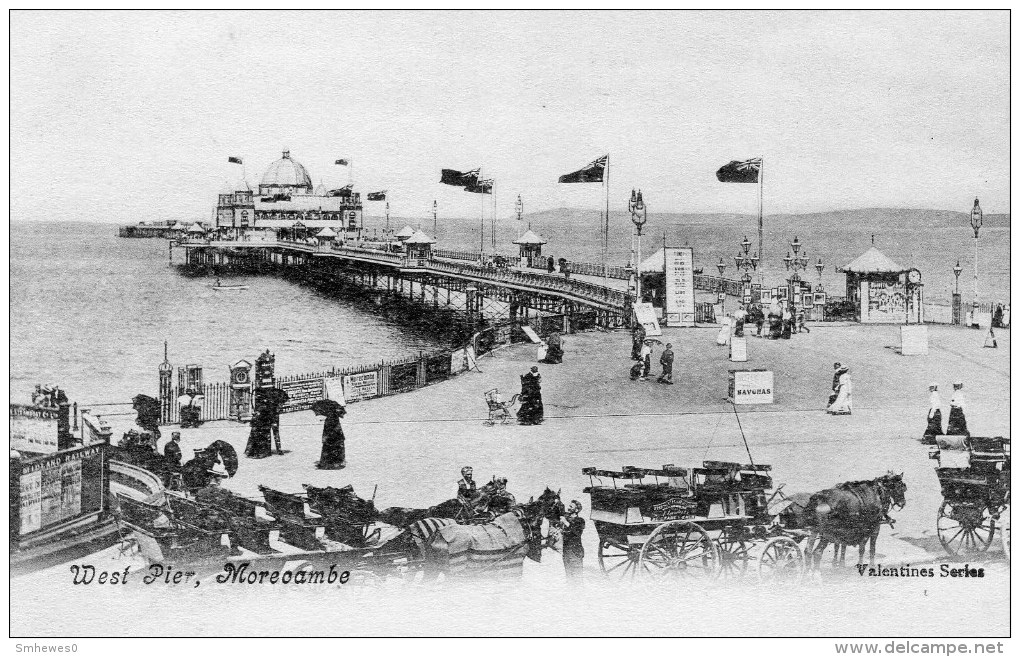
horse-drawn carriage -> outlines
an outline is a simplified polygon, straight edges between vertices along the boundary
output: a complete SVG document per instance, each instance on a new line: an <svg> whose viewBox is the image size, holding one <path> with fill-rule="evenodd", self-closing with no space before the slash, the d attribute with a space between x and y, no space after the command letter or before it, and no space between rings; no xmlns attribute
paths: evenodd
<svg viewBox="0 0 1020 657"><path fill-rule="evenodd" d="M988 551L998 530L1005 556L1009 560L1010 544L1010 439L1001 437L986 438L971 436L963 445L968 463L966 467L942 467L943 453L939 447L932 447L929 456L940 463L936 470L943 498L937 517L937 535L944 549L951 555L962 555Z"/></svg>
<svg viewBox="0 0 1020 657"><path fill-rule="evenodd" d="M784 495L781 486L768 495L773 486L769 465L705 461L702 467L689 468L666 465L659 470L625 466L621 472L584 468L582 472L590 477L591 516L599 537L598 563L605 574L616 576L664 576L698 578L738 577L746 573L750 560L758 560L757 576L764 581L799 581L829 543L859 545L862 560L866 543L870 540L872 561L879 527L888 522L889 507L904 505L905 487L901 475L888 474L870 481L849 482L812 494Z"/></svg>
<svg viewBox="0 0 1020 657"><path fill-rule="evenodd" d="M160 504L148 504L119 496L118 522L149 563L164 564L196 572L199 578L224 571L225 564L249 564L249 571L313 571L331 566L340 571L349 571L354 581L412 581L435 578L440 574L457 575L519 574L525 556L536 558L535 550L541 551L541 521L556 516L561 508L558 494L548 490L538 500L520 504L512 501L503 514L459 520L443 516L444 511L459 512L450 504L423 509L390 508L377 512L373 501L359 498L350 486L339 488L306 486L304 494L286 493L260 485L263 500L245 498L215 485L197 490L192 497L168 491Z"/></svg>
<svg viewBox="0 0 1020 657"><path fill-rule="evenodd" d="M581 471L590 478L591 518L599 537L598 561L604 573L626 577L639 575L712 578L720 575L735 576L746 572L754 544L765 542L759 558L759 574L765 578L798 578L804 573L804 553L799 544L807 533L783 530L769 512L770 497L765 494L772 487L771 466L707 461L699 469L665 465L660 470L625 466L621 472L586 468Z"/></svg>

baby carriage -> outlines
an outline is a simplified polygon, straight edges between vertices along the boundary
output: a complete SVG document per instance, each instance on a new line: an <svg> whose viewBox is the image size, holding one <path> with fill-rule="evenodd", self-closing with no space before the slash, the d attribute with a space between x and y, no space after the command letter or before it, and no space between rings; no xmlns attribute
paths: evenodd
<svg viewBox="0 0 1020 657"><path fill-rule="evenodd" d="M494 426L497 420L502 424L510 424L513 418L512 409L516 403L520 395L515 393L509 401L503 402L498 389L493 389L484 393L488 409L488 419L482 423L486 426Z"/></svg>

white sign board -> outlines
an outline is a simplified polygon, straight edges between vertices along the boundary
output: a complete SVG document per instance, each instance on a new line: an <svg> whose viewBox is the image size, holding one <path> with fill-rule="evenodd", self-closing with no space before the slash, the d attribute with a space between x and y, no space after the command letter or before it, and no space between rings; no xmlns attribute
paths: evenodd
<svg viewBox="0 0 1020 657"><path fill-rule="evenodd" d="M928 355L928 337L927 326L921 325L905 325L901 327L901 355Z"/></svg>
<svg viewBox="0 0 1020 657"><path fill-rule="evenodd" d="M533 343L538 344L542 342L542 341L538 334L529 326L523 325L521 327L522 331L529 339Z"/></svg>
<svg viewBox="0 0 1020 657"><path fill-rule="evenodd" d="M638 324L645 328L646 336L661 336L662 334L654 308L651 303L638 303L634 305L634 313Z"/></svg>
<svg viewBox="0 0 1020 657"><path fill-rule="evenodd" d="M665 267L665 323L667 327L688 326L694 327L695 323L695 305L693 247L666 247L664 251Z"/></svg>
<svg viewBox="0 0 1020 657"><path fill-rule="evenodd" d="M730 400L735 404L770 404L774 402L774 372L765 370L730 370L729 388L728 395Z"/></svg>
<svg viewBox="0 0 1020 657"><path fill-rule="evenodd" d="M731 339L730 350L730 362L747 362L747 345L745 337L734 337Z"/></svg>
<svg viewBox="0 0 1020 657"><path fill-rule="evenodd" d="M58 451L57 440L57 422L53 419L49 419L18 416L10 416L10 448L15 450L36 453L52 453Z"/></svg>
<svg viewBox="0 0 1020 657"><path fill-rule="evenodd" d="M346 399L343 388L342 377L331 377L324 379L325 398L337 402L343 406L346 406Z"/></svg>
<svg viewBox="0 0 1020 657"><path fill-rule="evenodd" d="M373 371L351 375L347 375L343 377L343 385L344 395L347 402L351 402L374 397L378 395L378 371L374 370Z"/></svg>

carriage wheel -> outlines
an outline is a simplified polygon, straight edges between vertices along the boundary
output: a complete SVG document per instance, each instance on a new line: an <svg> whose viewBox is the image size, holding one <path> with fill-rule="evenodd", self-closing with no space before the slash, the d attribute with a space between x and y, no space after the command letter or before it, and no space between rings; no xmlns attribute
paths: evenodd
<svg viewBox="0 0 1020 657"><path fill-rule="evenodd" d="M1000 538L1005 558L1009 563L1010 557L1010 505L1007 503L1003 508L999 516L1000 526Z"/></svg>
<svg viewBox="0 0 1020 657"><path fill-rule="evenodd" d="M995 521L986 505L982 503L961 504L945 500L938 511L937 530L939 541L947 552L952 555L969 554L987 551L992 542L995 532Z"/></svg>
<svg viewBox="0 0 1020 657"><path fill-rule="evenodd" d="M716 544L702 527L690 521L681 520L664 523L655 529L641 548L637 571L643 576L709 579L718 575L720 559Z"/></svg>
<svg viewBox="0 0 1020 657"><path fill-rule="evenodd" d="M800 582L805 572L805 560L804 553L798 543L789 537L779 536L771 539L766 543L759 561L758 570L759 580L763 583L777 583L792 584Z"/></svg>
<svg viewBox="0 0 1020 657"><path fill-rule="evenodd" d="M720 558L720 576L730 578L742 577L746 573L750 559L750 553L751 544L743 539L739 530L735 531L725 529L720 534L716 542Z"/></svg>
<svg viewBox="0 0 1020 657"><path fill-rule="evenodd" d="M616 578L627 579L632 578L637 569L640 552L639 546L632 545L616 538L600 538L598 556L599 567L605 575Z"/></svg>

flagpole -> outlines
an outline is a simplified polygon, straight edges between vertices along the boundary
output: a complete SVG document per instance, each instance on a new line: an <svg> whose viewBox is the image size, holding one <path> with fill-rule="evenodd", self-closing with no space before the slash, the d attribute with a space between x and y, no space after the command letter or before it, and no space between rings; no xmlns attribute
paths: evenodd
<svg viewBox="0 0 1020 657"><path fill-rule="evenodd" d="M493 207L492 223L491 232L491 243L494 255L496 251L496 224L497 200L496 196L497 192L496 190L497 184L494 178L492 185Z"/></svg>

